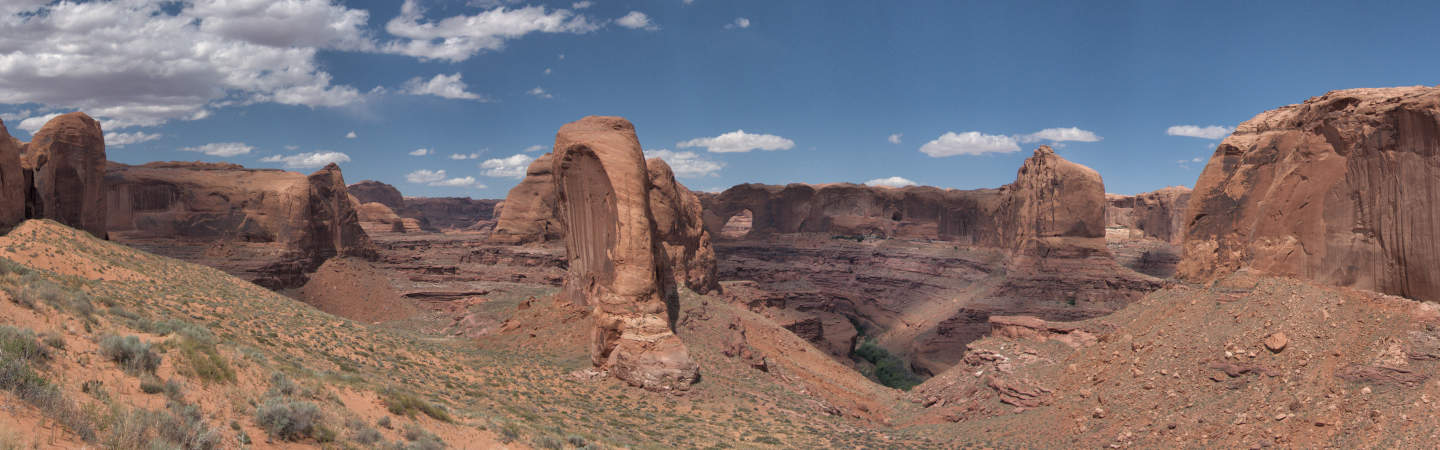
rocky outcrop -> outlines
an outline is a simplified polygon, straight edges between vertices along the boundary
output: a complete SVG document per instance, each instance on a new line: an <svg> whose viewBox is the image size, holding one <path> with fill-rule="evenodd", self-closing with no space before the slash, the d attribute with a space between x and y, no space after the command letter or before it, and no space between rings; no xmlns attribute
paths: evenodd
<svg viewBox="0 0 1440 450"><path fill-rule="evenodd" d="M436 231L449 230L466 230L475 229L491 222L494 218L494 206L500 201L491 199L474 199L463 197L441 197L437 198L419 197L407 197L403 208L395 211L402 217L416 219L428 230Z"/></svg>
<svg viewBox="0 0 1440 450"><path fill-rule="evenodd" d="M1440 301L1440 214L1440 92L1440 86L1342 90L1262 113L1247 121L1220 144L1198 180L1188 211L1180 277L1203 282L1248 267L1270 274L1299 277L1335 285L1362 288L1424 300Z"/></svg>
<svg viewBox="0 0 1440 450"><path fill-rule="evenodd" d="M733 217L748 215L750 225L746 237L759 238L774 234L795 233L828 233L836 235L867 236L954 241L968 244L999 243L999 234L992 213L1001 193L995 189L953 190L924 186L893 188L865 186L845 183L817 185L795 183L783 186L752 184L737 185L719 194L701 195L705 226L712 236L720 236Z"/></svg>
<svg viewBox="0 0 1440 450"><path fill-rule="evenodd" d="M650 158L646 163L650 182L649 199L655 231L661 255L669 264L661 264L662 277L699 293L718 291L720 287L716 275L716 258L709 234L703 226L701 205L696 195L676 181L674 174L669 165L659 158Z"/></svg>
<svg viewBox="0 0 1440 450"><path fill-rule="evenodd" d="M556 186L552 170L552 156L548 154L538 158L528 166L525 178L508 192L493 233L488 239L493 243L511 245L559 240L563 238L563 224L558 220Z"/></svg>
<svg viewBox="0 0 1440 450"><path fill-rule="evenodd" d="M106 172L108 218L105 229L119 241L135 245L141 243L146 250L219 267L270 288L295 288L305 283L305 274L318 268L325 260L337 255L373 258L375 249L360 224L358 213L337 166L331 165L309 176L280 170L252 169L229 163L156 162L138 166L111 163ZM189 250L195 246L207 246L204 252Z"/></svg>
<svg viewBox="0 0 1440 450"><path fill-rule="evenodd" d="M646 164L633 124L622 118L590 116L563 126L557 134L552 165L559 199L558 206L565 223L565 241L569 263L561 294L575 303L591 307L593 320L591 354L593 364L635 386L657 391L684 390L698 379L698 367L673 329L678 309L673 293L663 292L662 265L667 263L655 233Z"/></svg>
<svg viewBox="0 0 1440 450"><path fill-rule="evenodd" d="M1103 240L1105 235L1104 222L1105 195L1102 178L1094 170L1061 158L1049 146L1040 146L1018 171L1016 181L1001 188L999 204L995 212L999 240L992 245L1011 249L1022 255L1034 257L1086 257L1096 253L1108 255Z"/></svg>
<svg viewBox="0 0 1440 450"><path fill-rule="evenodd" d="M371 203L379 203L394 211L402 210L405 205L404 198L398 189L391 185L382 182L371 180L364 180L348 186L349 193L354 196L360 204Z"/></svg>
<svg viewBox="0 0 1440 450"><path fill-rule="evenodd" d="M1172 186L1155 191L1129 196L1110 194L1106 195L1105 223L1108 228L1128 230L1130 238L1149 238L1178 244L1182 239L1186 213L1192 190L1183 186Z"/></svg>
<svg viewBox="0 0 1440 450"><path fill-rule="evenodd" d="M25 200L28 188L21 162L21 152L24 145L9 134L2 121L0 121L0 232L4 232L17 225L25 219L25 213L26 209Z"/></svg>
<svg viewBox="0 0 1440 450"><path fill-rule="evenodd" d="M98 237L106 238L106 189L104 183L106 164L104 137L100 124L84 113L76 112L56 116L34 134L32 141L25 146L23 165L33 173L33 199L28 207L31 218L48 218L78 229L85 230Z"/></svg>
<svg viewBox="0 0 1440 450"><path fill-rule="evenodd" d="M411 233L421 231L419 220L399 217L390 207L378 202L373 202L360 204L357 199L358 206L357 211L360 225L365 231L367 235L374 235L378 233Z"/></svg>

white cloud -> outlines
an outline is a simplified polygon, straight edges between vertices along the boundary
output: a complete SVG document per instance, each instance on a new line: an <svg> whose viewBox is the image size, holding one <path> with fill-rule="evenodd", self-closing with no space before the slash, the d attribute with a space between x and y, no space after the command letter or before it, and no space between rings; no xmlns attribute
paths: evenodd
<svg viewBox="0 0 1440 450"><path fill-rule="evenodd" d="M316 152L309 152L290 155L274 155L260 159L262 162L275 163L283 163L284 167L293 169L306 168L319 168L331 163L339 163L352 161L346 153L331 151L318 151Z"/></svg>
<svg viewBox="0 0 1440 450"><path fill-rule="evenodd" d="M633 29L641 29L649 31L654 31L659 30L658 25L654 24L649 16L639 11L631 11L614 22L621 27Z"/></svg>
<svg viewBox="0 0 1440 450"><path fill-rule="evenodd" d="M921 152L933 157L945 157L959 155L978 155L988 153L1007 153L1020 151L1020 147L1013 137L1001 135L989 135L974 131L962 133L947 132L936 139L925 144L920 148Z"/></svg>
<svg viewBox="0 0 1440 450"><path fill-rule="evenodd" d="M751 21L747 18L739 17L732 22L724 26L724 28L729 29L737 29L735 28L743 29L747 28L751 25Z"/></svg>
<svg viewBox="0 0 1440 450"><path fill-rule="evenodd" d="M898 188L917 185L917 183L911 180L897 176L893 176L891 177L874 179L863 183L868 186L878 186Z"/></svg>
<svg viewBox="0 0 1440 450"><path fill-rule="evenodd" d="M1196 157L1192 159L1191 162L1197 163L1202 162L1202 158L1198 157Z"/></svg>
<svg viewBox="0 0 1440 450"><path fill-rule="evenodd" d="M285 145L284 147L286 150L293 151L299 149L299 145Z"/></svg>
<svg viewBox="0 0 1440 450"><path fill-rule="evenodd" d="M902 133L896 133L888 136L887 141L893 144L901 144Z"/></svg>
<svg viewBox="0 0 1440 450"><path fill-rule="evenodd" d="M358 136L355 131L352 130L345 135L345 138L350 139L356 139Z"/></svg>
<svg viewBox="0 0 1440 450"><path fill-rule="evenodd" d="M548 147L542 145L533 145L526 147L523 151L527 153L537 152L542 151L547 149Z"/></svg>
<svg viewBox="0 0 1440 450"><path fill-rule="evenodd" d="M316 55L319 50L363 50L371 46L364 27L369 12L344 7L329 0L230 1L208 0L199 1L133 0L98 2L55 2L28 0L0 5L0 104L36 103L48 110L83 110L101 121L109 131L134 126L156 126L172 120L192 120L207 117L212 110L233 105L269 103L315 107L344 106L361 100L361 94L352 87L332 84L332 77L317 64Z"/></svg>
<svg viewBox="0 0 1440 450"><path fill-rule="evenodd" d="M448 159L455 160L471 160L480 158L481 154L478 152L474 152L467 154L451 154Z"/></svg>
<svg viewBox="0 0 1440 450"><path fill-rule="evenodd" d="M582 1L576 2L571 5L572 9L579 10L588 8L592 6L594 2L588 1Z"/></svg>
<svg viewBox="0 0 1440 450"><path fill-rule="evenodd" d="M540 98L549 99L554 97L541 87L538 86L526 92L529 94Z"/></svg>
<svg viewBox="0 0 1440 450"><path fill-rule="evenodd" d="M425 148L419 148L408 153L408 155L415 156L425 156L433 154L433 150Z"/></svg>
<svg viewBox="0 0 1440 450"><path fill-rule="evenodd" d="M484 96L467 91L467 84L463 82L461 74L458 72L451 75L437 74L427 82L420 77L411 78L402 85L401 92L412 95L431 95L449 99L460 99L465 100L488 101Z"/></svg>
<svg viewBox="0 0 1440 450"><path fill-rule="evenodd" d="M690 5L694 3L695 0L682 0L682 3L686 5Z"/></svg>
<svg viewBox="0 0 1440 450"><path fill-rule="evenodd" d="M1167 135L1174 136L1190 137L1206 139L1219 139L1225 137L1234 131L1234 128L1214 125L1202 127L1193 125L1178 125L1169 127L1166 132Z"/></svg>
<svg viewBox="0 0 1440 450"><path fill-rule="evenodd" d="M60 113L53 113L44 115L26 118L20 121L16 128L23 130L32 134L36 132L52 119L62 114Z"/></svg>
<svg viewBox="0 0 1440 450"><path fill-rule="evenodd" d="M725 133L719 136L706 138L697 138L677 143L677 147L683 148L702 147L713 153L747 152L758 149L767 151L788 150L794 147L794 141L779 136L767 134L753 134L747 133L742 130L738 130L733 132Z"/></svg>
<svg viewBox="0 0 1440 450"><path fill-rule="evenodd" d="M31 117L32 111L28 109L7 113L0 113L0 121L11 122L22 120L25 118Z"/></svg>
<svg viewBox="0 0 1440 450"><path fill-rule="evenodd" d="M386 24L385 31L404 40L384 44L383 51L416 57L425 60L464 61L481 52L502 49L506 41L519 38L531 33L586 33L597 30L600 26L586 17L565 9L549 11L543 6L530 6L512 9L502 6L472 15L460 15L432 21L424 17L424 12L416 0L406 0L402 6L400 14Z"/></svg>
<svg viewBox="0 0 1440 450"><path fill-rule="evenodd" d="M255 147L239 142L221 142L219 143L211 143L193 147L184 147L179 150L190 152L196 152L211 156L224 157L231 157L250 153Z"/></svg>
<svg viewBox="0 0 1440 450"><path fill-rule="evenodd" d="M477 181L475 177L471 176L461 177L448 177L446 170L428 170L422 169L408 173L405 178L410 183L441 187L463 187L479 189L483 189L487 186Z"/></svg>
<svg viewBox="0 0 1440 450"><path fill-rule="evenodd" d="M686 151L677 152L666 149L657 149L644 151L646 158L660 158L668 164L677 177L688 178L717 175L717 172L726 165L721 162L713 161L702 158L694 152Z"/></svg>
<svg viewBox="0 0 1440 450"><path fill-rule="evenodd" d="M543 72L544 75L549 75L552 73L552 69L550 68L546 68Z"/></svg>
<svg viewBox="0 0 1440 450"><path fill-rule="evenodd" d="M523 178L527 167L535 158L522 153L505 158L490 159L485 161L480 164L481 169L486 169L481 173L486 176L495 177Z"/></svg>
<svg viewBox="0 0 1440 450"><path fill-rule="evenodd" d="M110 132L105 132L104 140L107 147L122 147L128 145L142 143L159 139L163 135L156 133L148 133L136 131L132 133Z"/></svg>
<svg viewBox="0 0 1440 450"><path fill-rule="evenodd" d="M1044 141L1057 142L1069 141L1084 142L1096 142L1101 140L1101 137L1090 131L1080 129L1076 127L1068 128L1049 128L1033 133L1016 137L1017 141L1023 143L1028 143Z"/></svg>

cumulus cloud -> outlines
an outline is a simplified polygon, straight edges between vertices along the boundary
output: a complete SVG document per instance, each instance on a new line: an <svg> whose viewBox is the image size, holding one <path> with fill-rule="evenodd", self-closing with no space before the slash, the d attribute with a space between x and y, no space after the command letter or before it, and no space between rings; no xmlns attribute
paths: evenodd
<svg viewBox="0 0 1440 450"><path fill-rule="evenodd" d="M887 141L893 144L901 144L902 133L896 133L888 136Z"/></svg>
<svg viewBox="0 0 1440 450"><path fill-rule="evenodd" d="M1018 152L1020 148L1016 140L1010 136L985 134L975 131L960 133L948 132L922 146L919 151L933 157L944 157L960 155L977 155L989 153L1003 153Z"/></svg>
<svg viewBox="0 0 1440 450"><path fill-rule="evenodd" d="M431 95L449 99L473 100L478 101L488 101L484 96L467 91L468 85L462 81L462 75L458 72L451 75L438 74L427 81L419 77L411 78L402 85L401 92L412 95Z"/></svg>
<svg viewBox="0 0 1440 450"><path fill-rule="evenodd" d="M483 51L494 51L503 48L506 41L519 38L532 33L587 33L599 29L599 25L585 16L566 9L547 10L544 6L530 6L513 9L502 6L472 15L460 15L432 21L424 17L424 11L416 0L406 0L401 7L401 13L386 24L385 31L404 39L384 44L383 51L410 56L426 60L441 60L451 62L462 62Z"/></svg>
<svg viewBox="0 0 1440 450"><path fill-rule="evenodd" d="M448 177L446 170L428 170L422 169L408 173L405 178L410 183L441 187L465 187L479 189L484 189L486 186L482 183L478 182L476 178L472 176L460 177Z"/></svg>
<svg viewBox="0 0 1440 450"><path fill-rule="evenodd" d="M538 86L526 92L529 94L540 98L549 99L554 97L541 87Z"/></svg>
<svg viewBox="0 0 1440 450"><path fill-rule="evenodd" d="M548 147L542 145L533 145L526 147L523 151L527 153L539 152L547 149Z"/></svg>
<svg viewBox="0 0 1440 450"><path fill-rule="evenodd" d="M355 131L352 130L345 135L345 138L350 139L356 139L358 136Z"/></svg>
<svg viewBox="0 0 1440 450"><path fill-rule="evenodd" d="M260 159L262 162L275 163L283 163L284 167L293 169L312 168L317 168L322 167L331 163L339 163L352 161L346 153L331 151L319 151L315 152L309 152L290 155L274 155Z"/></svg>
<svg viewBox="0 0 1440 450"><path fill-rule="evenodd" d="M658 25L654 24L649 16L639 11L631 11L614 22L621 27L633 29L641 29L649 31L654 31L659 30Z"/></svg>
<svg viewBox="0 0 1440 450"><path fill-rule="evenodd" d="M0 8L0 104L42 104L46 109L83 110L102 121L106 129L159 125L171 120L191 120L207 117L212 110L229 105L269 103L315 107L345 106L361 100L361 94L352 87L333 84L331 75L320 69L315 57L319 50L365 50L372 46L364 28L369 12L344 7L329 0L231 1L204 0L200 1L135 0L100 2L57 2L26 0L5 2Z"/></svg>
<svg viewBox="0 0 1440 450"><path fill-rule="evenodd" d="M523 178L528 166L535 158L522 153L505 158L490 159L482 162L480 166L483 175L493 177Z"/></svg>
<svg viewBox="0 0 1440 450"><path fill-rule="evenodd" d="M32 134L36 132L52 119L62 114L60 113L52 113L43 115L25 118L20 121L15 127Z"/></svg>
<svg viewBox="0 0 1440 450"><path fill-rule="evenodd" d="M747 133L742 130L738 130L714 137L702 138L697 138L677 143L678 148L688 148L701 147L705 148L710 152L719 153L748 152L754 150L763 150L767 151L788 150L794 147L794 141L779 136L767 134L753 134Z"/></svg>
<svg viewBox="0 0 1440 450"><path fill-rule="evenodd" d="M467 154L458 154L458 153L450 155L449 158L453 160L470 160L477 159L481 156L479 152L474 152Z"/></svg>
<svg viewBox="0 0 1440 450"><path fill-rule="evenodd" d="M419 148L408 153L408 155L415 156L425 156L433 154L433 150L425 148Z"/></svg>
<svg viewBox="0 0 1440 450"><path fill-rule="evenodd" d="M163 135L156 133L148 133L136 131L131 133L113 132L106 132L104 135L104 140L107 147L122 147L128 145L142 143L159 139Z"/></svg>
<svg viewBox="0 0 1440 450"><path fill-rule="evenodd" d="M751 22L748 18L740 17L725 26L726 29L742 29L750 27Z"/></svg>
<svg viewBox="0 0 1440 450"><path fill-rule="evenodd" d="M1033 133L1017 136L1016 140L1021 143L1028 143L1044 141L1057 142L1071 141L1082 142L1096 142L1101 140L1102 138L1093 132L1080 129L1076 127L1068 128L1049 128Z"/></svg>
<svg viewBox="0 0 1440 450"><path fill-rule="evenodd" d="M1168 128L1166 134L1172 136L1192 137L1206 139L1218 139L1226 137L1235 130L1231 127L1219 126L1215 125L1202 127L1193 125L1176 125Z"/></svg>
<svg viewBox="0 0 1440 450"><path fill-rule="evenodd" d="M867 181L863 184L870 186L878 186L898 188L917 185L917 183L911 180L897 176L893 176L886 178L879 178Z"/></svg>
<svg viewBox="0 0 1440 450"><path fill-rule="evenodd" d="M584 9L588 8L594 4L590 1L579 1L581 2L576 2L571 5L571 8L577 10Z"/></svg>
<svg viewBox="0 0 1440 450"><path fill-rule="evenodd" d="M660 158L668 164L677 177L691 178L716 175L725 165L724 163L705 159L701 157L694 152L686 151L677 152L666 149L657 149L644 151L646 158Z"/></svg>
<svg viewBox="0 0 1440 450"><path fill-rule="evenodd" d="M209 156L226 157L231 157L250 153L255 147L239 142L222 142L218 143L211 143L198 146L181 148L182 151L202 153Z"/></svg>

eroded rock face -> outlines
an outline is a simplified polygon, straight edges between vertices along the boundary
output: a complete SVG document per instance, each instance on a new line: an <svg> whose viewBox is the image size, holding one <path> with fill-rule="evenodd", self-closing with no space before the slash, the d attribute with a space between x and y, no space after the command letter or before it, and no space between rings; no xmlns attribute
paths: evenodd
<svg viewBox="0 0 1440 450"><path fill-rule="evenodd" d="M21 153L23 145L9 134L2 121L0 121L0 230L7 230L24 220L26 208L25 199L27 188L21 162Z"/></svg>
<svg viewBox="0 0 1440 450"><path fill-rule="evenodd" d="M528 166L525 178L508 193L501 210L493 234L488 238L490 242L501 244L520 244L560 240L563 236L563 225L558 218L556 186L553 174L553 155L546 154L538 158Z"/></svg>
<svg viewBox="0 0 1440 450"><path fill-rule="evenodd" d="M649 199L655 230L662 256L669 263L661 265L662 278L674 281L675 285L683 285L700 294L720 290L716 273L716 258L709 234L703 226L701 204L696 195L676 181L672 169L661 158L652 158L646 161L650 186Z"/></svg>
<svg viewBox="0 0 1440 450"><path fill-rule="evenodd" d="M405 205L404 198L399 190L393 186L382 182L371 180L364 180L348 186L349 193L357 198L360 204L371 203L379 203L394 211L402 210Z"/></svg>
<svg viewBox="0 0 1440 450"><path fill-rule="evenodd" d="M1247 121L1220 144L1198 180L1188 211L1180 276L1195 281L1211 280L1247 266L1270 274L1307 278L1330 284L1374 290L1423 300L1440 301L1440 210L1440 86L1342 90L1263 113Z"/></svg>
<svg viewBox="0 0 1440 450"><path fill-rule="evenodd" d="M1040 257L1085 257L1097 252L1107 254L1103 240L1105 235L1104 222L1105 195L1102 178L1094 170L1061 158L1049 146L1040 146L1018 171L1016 181L1001 188L1001 200L996 215L999 222L1000 246L1009 248L1022 255Z"/></svg>
<svg viewBox="0 0 1440 450"><path fill-rule="evenodd" d="M623 118L590 116L563 126L557 134L552 163L561 214L565 225L565 241L569 263L562 294L574 303L591 306L593 321L591 352L592 362L632 385L659 391L686 389L698 379L698 367L672 329L678 307L668 302L659 265L666 263L654 229L646 164L633 125Z"/></svg>
<svg viewBox="0 0 1440 450"><path fill-rule="evenodd" d="M56 116L34 134L32 141L25 146L23 166L33 171L34 204L30 208L32 217L51 219L102 238L106 237L106 197L104 181L107 161L103 133L99 123L80 111Z"/></svg>
<svg viewBox="0 0 1440 450"><path fill-rule="evenodd" d="M893 188L840 184L811 185L796 183L783 186L752 184L737 185L719 194L702 194L705 227L714 236L720 236L734 217L748 214L749 230L744 236L758 238L774 234L795 233L830 233L840 235L944 240L972 244L998 244L1000 236L992 213L1001 195L997 189L968 190L950 190L924 186Z"/></svg>
<svg viewBox="0 0 1440 450"><path fill-rule="evenodd" d="M1107 194L1107 204L1105 216L1106 227L1129 229L1131 237L1156 239L1177 244L1182 240L1186 213L1192 190L1183 186L1172 186L1155 191L1129 196Z"/></svg>
<svg viewBox="0 0 1440 450"><path fill-rule="evenodd" d="M326 259L338 255L372 258L375 250L360 224L357 211L338 167L328 166L309 176L279 170L251 169L228 163L159 162L136 166L111 163L106 173L107 197L107 231L119 241L134 245L141 242L146 250L219 267L270 288L300 287L305 281L305 274L319 267ZM187 249L195 245L209 245L202 254Z"/></svg>

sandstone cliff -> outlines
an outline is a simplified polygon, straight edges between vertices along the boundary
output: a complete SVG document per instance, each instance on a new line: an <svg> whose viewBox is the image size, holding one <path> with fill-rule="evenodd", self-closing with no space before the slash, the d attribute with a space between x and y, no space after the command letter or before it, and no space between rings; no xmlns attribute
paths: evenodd
<svg viewBox="0 0 1440 450"><path fill-rule="evenodd" d="M1241 124L1217 149L1198 180L1188 212L1180 276L1197 281L1210 280L1247 266L1271 274L1301 277L1335 285L1362 288L1424 300L1439 301L1440 297L1440 222L1440 86L1342 90L1263 113Z"/></svg>
<svg viewBox="0 0 1440 450"><path fill-rule="evenodd" d="M106 205L104 179L105 175L106 157L103 132L99 123L84 113L75 112L54 117L34 134L32 141L25 145L22 165L33 173L33 200L29 201L29 217L51 219L75 228L85 230L98 237L105 238Z"/></svg>
<svg viewBox="0 0 1440 450"><path fill-rule="evenodd" d="M404 226L413 231L416 227L428 231L480 229L491 224L496 215L495 208L498 200L477 199L450 197L445 198L403 197L400 191L393 186L382 182L371 180L365 180L348 186L349 191L361 205L368 203L379 203L403 219Z"/></svg>
<svg viewBox="0 0 1440 450"><path fill-rule="evenodd" d="M402 210L405 205L403 196L394 186L374 180L364 180L348 186L349 193L357 198L360 204L371 203L379 203L394 211Z"/></svg>
<svg viewBox="0 0 1440 450"><path fill-rule="evenodd" d="M1129 196L1106 194L1107 204L1105 211L1105 223L1107 227L1127 230L1134 238L1149 238L1178 244L1182 239L1186 210L1192 193L1191 189L1183 186L1172 186L1155 191Z"/></svg>
<svg viewBox="0 0 1440 450"><path fill-rule="evenodd" d="M566 227L565 240L569 263L562 294L575 303L590 306L593 321L591 351L592 362L631 384L653 390L686 389L698 379L698 365L690 358L687 348L672 329L679 310L672 293L663 292L663 265L668 264L655 233L646 164L633 124L622 118L590 116L563 126L557 134L552 164L559 200L558 205Z"/></svg>
<svg viewBox="0 0 1440 450"><path fill-rule="evenodd" d="M554 241L562 239L563 226L558 219L556 208L557 197L552 168L552 156L547 154L538 158L528 166L525 179L509 191L504 202L504 208L500 211L494 233L488 238L491 242L501 244L519 244L535 242Z"/></svg>
<svg viewBox="0 0 1440 450"><path fill-rule="evenodd" d="M656 248L663 251L661 255L669 264L662 264L662 277L701 293L716 291L720 288L716 274L716 258L709 234L703 226L701 205L695 194L676 181L672 169L661 158L652 158L646 161L650 185L649 200L657 238L661 245Z"/></svg>
<svg viewBox="0 0 1440 450"><path fill-rule="evenodd" d="M338 167L331 165L309 176L279 170L249 169L229 163L204 163L158 162L135 166L112 163L106 173L108 216L106 225L109 232L124 243L146 242L146 249L181 258L255 259L259 266L242 276L271 288L297 287L304 283L304 275L335 255L373 257L374 249L361 224ZM196 255L182 249L193 244L225 249L218 255ZM232 244L252 244L271 251L237 255Z"/></svg>
<svg viewBox="0 0 1440 450"><path fill-rule="evenodd" d="M9 134L2 121L0 121L0 233L17 225L25 219L26 206L25 200L28 189L23 168L21 164L21 152L24 145Z"/></svg>

